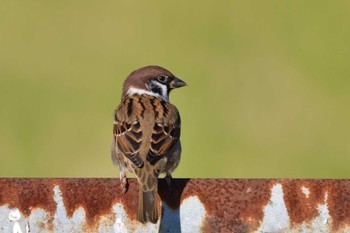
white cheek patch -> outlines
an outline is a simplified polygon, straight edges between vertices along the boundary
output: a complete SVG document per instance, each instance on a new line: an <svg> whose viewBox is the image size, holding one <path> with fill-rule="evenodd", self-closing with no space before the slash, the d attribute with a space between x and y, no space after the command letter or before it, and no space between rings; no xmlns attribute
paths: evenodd
<svg viewBox="0 0 350 233"><path fill-rule="evenodd" d="M135 88L134 87L130 87L127 92L127 95L149 95L157 97L162 97L159 94L155 93L152 92L147 90Z"/></svg>
<svg viewBox="0 0 350 233"><path fill-rule="evenodd" d="M162 84L158 82L152 82L152 85L155 85L161 89L161 94L153 92L148 90L131 87L129 89L127 92L127 95L148 95L153 96L158 98L162 98L168 102L169 102L169 100L167 90L167 86ZM150 86L146 85L147 88L150 88L148 87Z"/></svg>

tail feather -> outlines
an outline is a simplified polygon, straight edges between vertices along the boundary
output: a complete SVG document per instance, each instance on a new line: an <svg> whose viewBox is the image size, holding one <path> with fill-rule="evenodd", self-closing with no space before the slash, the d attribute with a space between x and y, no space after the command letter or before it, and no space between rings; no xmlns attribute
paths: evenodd
<svg viewBox="0 0 350 233"><path fill-rule="evenodd" d="M151 222L152 223L157 223L158 219L159 218L156 197L157 199L157 189L155 186L154 190L150 191L142 191L140 187L139 196L139 202L137 216L137 220L143 223Z"/></svg>

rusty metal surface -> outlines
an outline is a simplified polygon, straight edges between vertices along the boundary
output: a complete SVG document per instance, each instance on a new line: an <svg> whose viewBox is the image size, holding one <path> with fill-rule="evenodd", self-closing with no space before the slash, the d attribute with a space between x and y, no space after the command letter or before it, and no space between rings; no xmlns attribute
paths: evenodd
<svg viewBox="0 0 350 233"><path fill-rule="evenodd" d="M137 205L138 186L136 180L130 179L129 191L125 195L121 193L119 179L0 179L0 232L175 232L346 232L350 232L350 180L299 180L277 179L174 179L170 189L162 179L159 183L159 207L162 211L161 220L156 224L142 225L135 220Z"/></svg>

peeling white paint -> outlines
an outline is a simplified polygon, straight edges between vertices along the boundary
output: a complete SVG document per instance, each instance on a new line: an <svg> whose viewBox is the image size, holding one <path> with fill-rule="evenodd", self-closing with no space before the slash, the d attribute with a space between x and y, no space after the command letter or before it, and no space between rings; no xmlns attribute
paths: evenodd
<svg viewBox="0 0 350 233"><path fill-rule="evenodd" d="M31 232L30 231L30 226L29 222L26 222L25 226L26 232L27 233Z"/></svg>
<svg viewBox="0 0 350 233"><path fill-rule="evenodd" d="M269 203L265 206L264 211L264 215L262 223L260 227L260 228L256 231L260 233L263 232L281 232L289 227L289 221L290 223L289 217L286 206L283 197L284 195L281 183L276 185L274 185L271 191L271 195Z"/></svg>
<svg viewBox="0 0 350 233"><path fill-rule="evenodd" d="M18 222L15 222L14 224L12 233L23 233L20 225Z"/></svg>
<svg viewBox="0 0 350 233"><path fill-rule="evenodd" d="M75 210L72 217L68 217L64 204L61 191L57 184L53 189L54 194L53 198L56 204L56 211L54 216L49 216L51 214L40 208L35 208L27 218L21 218L21 213L17 208L9 209L6 205L0 207L0 233L23 233L22 229L25 229L25 233L32 232L39 232L43 233L58 232L72 232L83 233L87 232L86 223L86 211L81 207ZM131 220L126 213L122 204L120 203L115 203L112 208L112 213L105 216L100 216L98 224L98 229L96 229L92 232L110 233L119 232L123 233L126 232L144 232L155 233L159 231L159 222L156 224L141 224L135 220ZM49 230L49 220L53 217L52 228L52 230ZM5 224L1 216L8 216L7 221Z"/></svg>
<svg viewBox="0 0 350 233"><path fill-rule="evenodd" d="M8 218L10 222L14 222L13 224L12 233L23 233L20 225L18 222L19 219L20 221L21 216L20 212L18 208L14 208L12 209L11 209L9 214L8 217Z"/></svg>
<svg viewBox="0 0 350 233"><path fill-rule="evenodd" d="M115 219L113 224L113 232L119 233L134 232L134 233L138 232L143 233L141 232L150 233L154 233L158 232L159 226L159 220L157 224L147 223L149 224L142 224L138 222L137 222L135 218L134 220L130 219L125 210L123 205L120 203L115 203L112 208L115 215ZM100 232L107 232L107 231L100 228Z"/></svg>
<svg viewBox="0 0 350 233"><path fill-rule="evenodd" d="M50 219L52 218L50 214L44 210L40 208L36 208L32 210L30 215L25 219L26 223L25 225L26 231L27 232L39 232L46 233L51 232L46 228L48 228Z"/></svg>
<svg viewBox="0 0 350 233"><path fill-rule="evenodd" d="M86 218L85 210L82 208L78 208L74 213L71 219L67 216L67 212L65 208L62 196L61 190L60 190L58 185L57 184L54 188L54 200L56 203L56 210L53 223L55 227L55 229L60 229L61 232L82 232L82 228L85 222L85 216Z"/></svg>
<svg viewBox="0 0 350 233"><path fill-rule="evenodd" d="M15 209L11 209L9 215L9 217L8 217L10 221L18 221L20 218L21 217L20 212L18 208L13 208Z"/></svg>
<svg viewBox="0 0 350 233"><path fill-rule="evenodd" d="M159 228L159 222L156 224L149 223L147 224L142 224L138 222L137 223L135 219L135 225L133 225L132 230L131 232L138 233L157 233Z"/></svg>
<svg viewBox="0 0 350 233"><path fill-rule="evenodd" d="M204 221L206 215L206 211L204 206L200 200L197 196L191 196L183 201L179 209L172 209L164 202L162 202L162 211L163 215L161 221L159 232L162 233L176 233L180 232L185 233L194 233L201 232L201 228Z"/></svg>
<svg viewBox="0 0 350 233"><path fill-rule="evenodd" d="M301 191L305 194L306 198L309 198L310 192L310 191L307 187L303 186L301 187Z"/></svg>
<svg viewBox="0 0 350 233"><path fill-rule="evenodd" d="M331 220L331 216L330 216L327 203L328 199L328 194L326 191L324 199L324 204L318 204L317 211L318 209L319 216L312 220L311 223L312 228L314 228L320 230L319 232L330 232L331 228L330 229Z"/></svg>
<svg viewBox="0 0 350 233"><path fill-rule="evenodd" d="M256 232L262 233L273 232L279 232L294 233L307 232L328 233L332 232L332 220L329 212L327 203L328 199L328 193L325 193L324 204L319 204L317 208L319 215L310 221L303 223L297 226L291 227L288 213L284 202L282 185L276 184L272 189L270 201L268 205L264 208L264 216L263 221L260 227ZM308 199L310 193L309 189L303 186L302 191ZM350 232L349 229L344 229L340 232Z"/></svg>
<svg viewBox="0 0 350 233"><path fill-rule="evenodd" d="M159 233L173 233L177 232L188 233L196 233L201 231L204 222L207 215L205 207L198 196L192 196L182 201L180 208L175 210L171 209L163 201L162 206L162 215L160 221L156 224L143 224L139 223L134 219L130 219L122 203L115 203L112 208L111 212L101 216L97 225L98 227L92 230L94 232L108 233L119 232L142 233L140 232ZM72 217L68 217L64 204L61 191L58 185L53 188L54 194L54 200L56 204L56 211L53 216L48 212L40 208L34 208L29 216L25 217L18 208L10 208L6 205L0 206L0 233L20 233L39 232L43 233L56 232L87 232L86 215L84 208L80 207L74 212ZM328 204L328 192L324 193L324 198L323 202L317 205L318 216L310 220L297 225L290 224L290 220L284 200L283 188L281 184L277 184L272 187L269 203L263 209L264 214L263 219L259 228L256 232L261 233L274 232L293 233L308 232L327 233L332 232L332 218L329 211ZM312 202L309 188L302 186L301 191L308 199L304 199L306 206L309 201ZM350 227L344 227L337 232L350 232ZM249 187L245 192L253 192ZM51 222L53 228L49 228ZM254 221L250 217L250 221Z"/></svg>
<svg viewBox="0 0 350 233"><path fill-rule="evenodd" d="M205 218L206 212L204 205L203 205L200 200L197 196L193 196L183 200L183 201L180 208L180 212L181 230L182 233L193 233L200 232L203 223Z"/></svg>
<svg viewBox="0 0 350 233"><path fill-rule="evenodd" d="M309 222L305 222L298 227L292 230L294 231L292 232L308 232L327 233L332 232L332 220L330 215L329 212L327 203L328 199L328 193L325 193L324 202L324 204L319 204L317 207L318 213L319 215L310 221ZM344 229L340 232L350 232L350 229Z"/></svg>
<svg viewBox="0 0 350 233"><path fill-rule="evenodd" d="M123 207L120 203L113 205L113 212L115 213L116 217L115 224L114 222L113 228L116 233L121 233L128 232L127 225L127 215Z"/></svg>
<svg viewBox="0 0 350 233"><path fill-rule="evenodd" d="M2 205L4 206L0 206L0 232L9 233L7 232L12 232L13 226L13 222L10 221L9 216L11 209L9 209L7 205Z"/></svg>

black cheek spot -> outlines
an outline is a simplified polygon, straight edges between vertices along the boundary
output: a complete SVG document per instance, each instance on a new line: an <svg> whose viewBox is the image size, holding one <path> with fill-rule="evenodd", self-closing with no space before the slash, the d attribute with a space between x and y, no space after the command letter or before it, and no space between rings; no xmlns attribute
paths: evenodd
<svg viewBox="0 0 350 233"><path fill-rule="evenodd" d="M152 83L150 87L151 91L154 93L158 94L162 96L163 95L161 87L157 85Z"/></svg>

